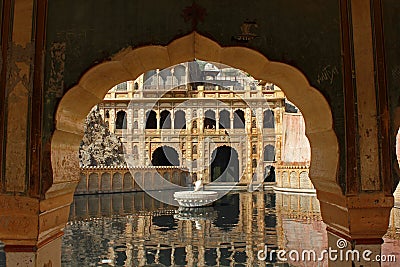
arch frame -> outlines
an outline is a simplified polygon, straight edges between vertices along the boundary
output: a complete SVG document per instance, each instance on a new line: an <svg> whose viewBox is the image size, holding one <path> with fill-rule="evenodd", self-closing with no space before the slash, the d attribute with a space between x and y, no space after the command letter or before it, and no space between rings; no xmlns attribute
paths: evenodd
<svg viewBox="0 0 400 267"><path fill-rule="evenodd" d="M77 85L69 89L59 103L55 118L55 130L52 136L51 145L51 163L53 171L53 183L46 195L67 187L73 192L75 187L79 180L79 170L78 157L76 156L83 133L83 123L92 106L102 101L110 88L122 82L135 79L142 73L157 68L161 69L180 63L197 59L221 63L240 69L248 73L257 79L269 81L282 88L287 98L298 107L304 116L306 125L306 134L311 143L312 159L310 169L310 177L317 190L328 192L342 192L337 180L339 165L339 148L337 138L333 128L332 112L326 99L317 89L311 86L303 73L294 67L283 63L271 61L261 53L246 47L235 46L229 47L222 47L214 41L195 32L192 33L177 39L165 46L153 45L135 48L129 47L123 49L108 60L94 66L84 73Z"/></svg>

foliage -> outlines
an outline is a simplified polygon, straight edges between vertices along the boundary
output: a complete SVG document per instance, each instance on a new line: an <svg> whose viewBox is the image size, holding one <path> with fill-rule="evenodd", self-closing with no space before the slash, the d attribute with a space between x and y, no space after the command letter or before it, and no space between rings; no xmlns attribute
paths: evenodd
<svg viewBox="0 0 400 267"><path fill-rule="evenodd" d="M85 133L80 145L79 153L80 163L81 166L95 166L100 165L115 166L125 164L122 154L122 144L119 138L109 130L108 126L105 124L97 106L95 106L86 118L84 129Z"/></svg>

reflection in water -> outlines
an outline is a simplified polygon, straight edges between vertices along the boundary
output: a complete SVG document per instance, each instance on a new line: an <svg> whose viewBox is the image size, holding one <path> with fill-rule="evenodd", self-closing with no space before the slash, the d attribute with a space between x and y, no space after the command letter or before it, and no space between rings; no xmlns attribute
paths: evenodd
<svg viewBox="0 0 400 267"><path fill-rule="evenodd" d="M273 266L269 263L257 259L257 252L266 246L270 249L300 250L313 249L318 252L327 248L327 236L325 226L322 222L318 202L314 196L295 194L252 192L232 193L217 201L213 207L190 209L171 207L159 202L142 193L132 193L100 195L76 196L71 207L70 221L66 227L62 250L62 266ZM392 211L398 217L392 217L391 225L383 246L383 253L393 254L400 249L399 208ZM277 263L273 256L274 266L326 266L328 262L316 263L312 262L304 263L299 262ZM397 266L388 264L383 266Z"/></svg>

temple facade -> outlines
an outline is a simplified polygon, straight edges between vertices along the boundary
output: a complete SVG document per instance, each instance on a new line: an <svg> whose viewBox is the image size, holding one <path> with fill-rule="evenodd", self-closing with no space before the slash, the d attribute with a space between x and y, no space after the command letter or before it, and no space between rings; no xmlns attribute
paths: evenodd
<svg viewBox="0 0 400 267"><path fill-rule="evenodd" d="M200 178L206 183L214 182L249 183L261 183L271 175L270 169L275 167L281 160L283 121L285 110L285 96L279 87L269 83L260 84L244 72L221 64L217 66L203 61L194 61L176 65L166 69L145 73L134 81L128 81L113 87L98 106L101 114L110 130L123 141L125 159L128 165L136 167L159 166L176 166L189 171L195 180Z"/></svg>

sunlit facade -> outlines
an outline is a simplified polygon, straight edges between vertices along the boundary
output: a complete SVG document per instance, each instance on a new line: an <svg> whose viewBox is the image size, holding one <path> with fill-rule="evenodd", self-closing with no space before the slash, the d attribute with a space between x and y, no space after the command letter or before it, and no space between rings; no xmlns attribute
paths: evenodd
<svg viewBox="0 0 400 267"><path fill-rule="evenodd" d="M121 138L125 151L125 158L130 166L177 166L189 170L194 179L201 179L205 182L238 182L246 184L263 182L269 175L269 168L276 165L281 160L282 132L282 121L285 110L285 97L281 89L272 84L259 82L243 72L227 66L198 61L194 61L176 65L166 69L152 71L142 75L138 79L120 84L112 88L98 106L105 122L113 132Z"/></svg>

